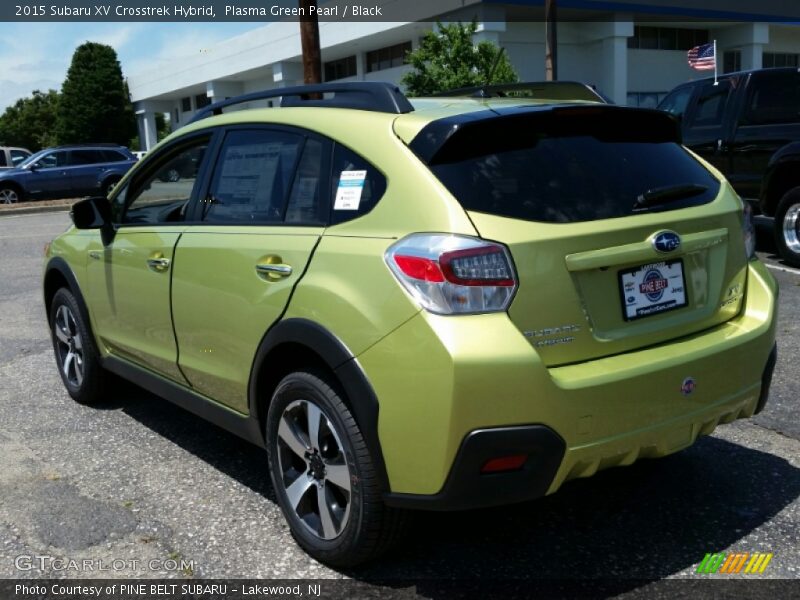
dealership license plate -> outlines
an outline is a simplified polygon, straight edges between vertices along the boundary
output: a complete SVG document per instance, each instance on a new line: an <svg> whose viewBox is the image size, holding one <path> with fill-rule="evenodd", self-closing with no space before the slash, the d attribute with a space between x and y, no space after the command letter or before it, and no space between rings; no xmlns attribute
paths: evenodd
<svg viewBox="0 0 800 600"><path fill-rule="evenodd" d="M687 298L682 259L647 264L619 272L619 281L623 307L623 315L626 321L630 321L676 309L687 305Z"/></svg>

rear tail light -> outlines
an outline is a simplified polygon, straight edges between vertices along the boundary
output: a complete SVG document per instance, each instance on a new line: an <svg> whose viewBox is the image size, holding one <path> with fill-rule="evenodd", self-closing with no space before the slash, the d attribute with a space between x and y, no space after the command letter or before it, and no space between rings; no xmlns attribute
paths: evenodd
<svg viewBox="0 0 800 600"><path fill-rule="evenodd" d="M401 240L390 247L386 254L386 262L399 281L423 308L437 314L467 314L506 311L517 288L517 281L507 249L502 245L470 237L444 234L413 234Z"/></svg>

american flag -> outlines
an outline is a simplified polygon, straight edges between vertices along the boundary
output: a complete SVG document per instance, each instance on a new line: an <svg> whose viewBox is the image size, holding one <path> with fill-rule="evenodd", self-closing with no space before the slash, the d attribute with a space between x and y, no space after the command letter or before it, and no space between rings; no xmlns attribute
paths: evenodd
<svg viewBox="0 0 800 600"><path fill-rule="evenodd" d="M711 70L715 69L716 63L715 48L715 44L712 42L695 47L688 51L687 56L689 66L697 70Z"/></svg>

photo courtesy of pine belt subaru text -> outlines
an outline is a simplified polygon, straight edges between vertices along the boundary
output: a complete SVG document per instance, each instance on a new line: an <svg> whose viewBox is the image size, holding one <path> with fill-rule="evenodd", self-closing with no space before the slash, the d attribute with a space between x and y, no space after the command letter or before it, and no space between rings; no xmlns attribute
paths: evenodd
<svg viewBox="0 0 800 600"><path fill-rule="evenodd" d="M325 84L255 93L212 105L150 152L104 197L93 197L73 205L73 226L50 244L44 271L44 295L58 370L70 397L89 405L114 396L112 375L120 376L266 449L263 467L296 541L313 557L332 566L353 566L380 555L400 533L411 510L458 510L526 501L556 492L568 480L682 450L723 423L754 415L765 407L775 360L776 281L754 255L755 236L748 209L716 169L681 146L678 123L666 112L611 106L581 83L536 84L532 97L509 98L495 88L463 91L461 96L409 99L390 83ZM232 110L236 105L271 98L280 106Z"/></svg>

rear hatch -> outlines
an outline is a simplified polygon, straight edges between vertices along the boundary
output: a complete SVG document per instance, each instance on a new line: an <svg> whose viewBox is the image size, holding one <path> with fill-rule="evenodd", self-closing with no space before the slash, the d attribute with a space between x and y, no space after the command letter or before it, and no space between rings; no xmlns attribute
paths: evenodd
<svg viewBox="0 0 800 600"><path fill-rule="evenodd" d="M448 129L444 121L420 133L419 142L409 144L467 211L481 237L506 244L512 255L520 286L509 309L510 318L536 349L546 364L553 366L578 362L657 344L715 326L735 316L740 311L746 280L746 262L742 228L742 204L732 191L680 145L676 124L663 113L615 107L564 106L545 109L509 109L478 120L475 115Z"/></svg>

